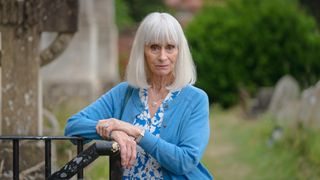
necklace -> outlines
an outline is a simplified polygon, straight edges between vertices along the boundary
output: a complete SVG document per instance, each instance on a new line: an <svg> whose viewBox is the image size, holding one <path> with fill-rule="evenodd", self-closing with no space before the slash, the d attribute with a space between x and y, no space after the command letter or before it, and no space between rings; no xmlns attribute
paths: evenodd
<svg viewBox="0 0 320 180"><path fill-rule="evenodd" d="M158 106L161 101L162 101L163 97L163 92L161 95L161 92L159 96L156 96L158 97L154 99L152 98L150 98L151 105L153 108ZM157 95L156 94L152 88L150 88L150 92L152 92L152 96L153 97ZM149 94L150 95L151 95L151 93ZM150 97L151 97L151 96L148 96Z"/></svg>
<svg viewBox="0 0 320 180"><path fill-rule="evenodd" d="M156 101L152 101L151 104L152 107L156 107L157 106L157 102Z"/></svg>
<svg viewBox="0 0 320 180"><path fill-rule="evenodd" d="M151 106L153 107L157 107L158 104L161 99L162 101L162 97L160 95L160 98L154 99L155 100L151 99Z"/></svg>

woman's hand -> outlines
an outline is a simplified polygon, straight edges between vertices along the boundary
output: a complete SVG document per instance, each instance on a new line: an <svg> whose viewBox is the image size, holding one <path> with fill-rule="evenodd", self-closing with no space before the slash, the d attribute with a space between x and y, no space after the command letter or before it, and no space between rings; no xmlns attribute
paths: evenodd
<svg viewBox="0 0 320 180"><path fill-rule="evenodd" d="M96 126L97 133L104 139L110 140L111 139L115 141L119 144L120 148L121 163L123 167L129 167L133 165L135 163L136 159L136 143L134 140L138 135L139 137L140 130L139 128L131 124L112 118L111 119L101 120L100 120ZM137 132L137 135L134 133Z"/></svg>
<svg viewBox="0 0 320 180"><path fill-rule="evenodd" d="M96 126L97 135L98 134L104 139L109 140L111 139L111 135L112 129L111 131L109 127L108 129L109 124L108 121L110 120L99 120Z"/></svg>
<svg viewBox="0 0 320 180"><path fill-rule="evenodd" d="M110 136L112 132L116 130L125 132L126 134L135 138L137 138L140 134L142 130L138 127L131 124L114 118L109 118L111 119L100 120L97 125L96 128L98 134L105 139L110 139Z"/></svg>
<svg viewBox="0 0 320 180"><path fill-rule="evenodd" d="M135 164L136 160L136 142L135 142L133 137L128 136L125 132L121 131L112 131L111 136L111 138L119 144L120 148L121 164L122 166L127 168Z"/></svg>

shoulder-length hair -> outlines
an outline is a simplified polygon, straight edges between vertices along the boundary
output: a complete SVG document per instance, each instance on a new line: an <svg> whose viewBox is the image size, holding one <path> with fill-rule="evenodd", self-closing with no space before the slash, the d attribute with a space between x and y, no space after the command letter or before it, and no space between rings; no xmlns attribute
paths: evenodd
<svg viewBox="0 0 320 180"><path fill-rule="evenodd" d="M141 23L136 33L126 71L126 78L129 84L135 87L144 88L150 87L147 81L146 63L144 53L144 49L145 45L149 45L155 43L165 44L168 43L172 43L178 47L178 59L177 59L174 71L174 82L166 88L172 90L180 89L189 84L194 84L196 80L196 72L195 67L189 48L186 38L180 25L178 21L174 17L167 13L162 13L154 12L145 17Z"/></svg>

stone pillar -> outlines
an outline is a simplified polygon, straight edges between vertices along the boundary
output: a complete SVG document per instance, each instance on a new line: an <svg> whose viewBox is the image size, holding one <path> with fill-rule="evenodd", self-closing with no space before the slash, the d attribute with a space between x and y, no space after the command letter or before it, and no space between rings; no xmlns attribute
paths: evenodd
<svg viewBox="0 0 320 180"><path fill-rule="evenodd" d="M0 61L1 65L1 112L0 123L1 135L29 136L42 135L42 114L41 93L39 83L39 70L41 66L50 62L53 58L48 57L52 49L48 48L42 55L39 51L39 45L40 35L42 31L56 31L62 33L57 37L69 37L69 33L75 32L77 23L77 0L61 0L57 1L45 0L0 0L0 23L1 45ZM21 175L19 179L28 179L27 176L32 179L44 179L43 172L40 173L43 166L44 154L43 144L33 141L20 141L20 159L19 163ZM12 179L12 159L11 141L1 142L0 155L0 179ZM59 53L64 49L54 45L55 54ZM41 175L35 175L36 172Z"/></svg>
<svg viewBox="0 0 320 180"><path fill-rule="evenodd" d="M2 84L1 89L1 135L38 135L38 123L40 120L39 112L42 110L39 106L40 97L39 96L38 75L40 64L38 53L39 34L40 28L39 23L41 2L38 0L33 1L2 1L0 5L2 14L0 21L0 28L2 45L1 54L1 67L2 71L1 80ZM11 142L1 143L0 158L0 162L3 166L3 171L0 179L10 179L12 172L12 156L9 149L11 149ZM39 159L32 155L32 148L30 147L28 152L21 151L20 158L24 158L20 162L20 170L27 169L27 163L30 159L26 157L31 157L35 159L28 163L32 166L39 163ZM25 143L19 148L28 148Z"/></svg>
<svg viewBox="0 0 320 180"><path fill-rule="evenodd" d="M17 27L8 25L8 26L1 27L2 37L2 41L7 44L2 48L2 60L1 64L2 70L2 86L1 90L2 96L2 135L38 135L38 120L40 119L39 114L40 109L39 104L40 97L38 91L38 83L39 59L37 56L39 37L37 24L29 24L29 26L24 26Z"/></svg>
<svg viewBox="0 0 320 180"><path fill-rule="evenodd" d="M115 21L116 17L115 16L115 9L114 0L99 0L94 2L96 2L93 9L97 9L101 12L103 12L103 8L106 9L106 13L102 14L96 14L97 23L99 26L99 31L100 31L98 40L99 46L98 44L99 49L98 72L98 77L102 87L103 91L111 87L115 83L119 81L120 77L119 78L118 53L118 30Z"/></svg>

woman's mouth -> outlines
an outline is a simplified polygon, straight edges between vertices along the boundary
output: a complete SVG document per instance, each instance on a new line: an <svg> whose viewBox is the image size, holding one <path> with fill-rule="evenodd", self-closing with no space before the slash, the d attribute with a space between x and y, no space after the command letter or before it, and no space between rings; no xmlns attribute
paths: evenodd
<svg viewBox="0 0 320 180"><path fill-rule="evenodd" d="M156 67L163 69L161 68L166 68L170 65L156 65Z"/></svg>

